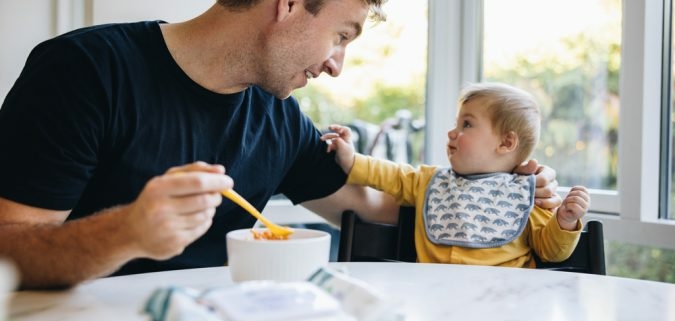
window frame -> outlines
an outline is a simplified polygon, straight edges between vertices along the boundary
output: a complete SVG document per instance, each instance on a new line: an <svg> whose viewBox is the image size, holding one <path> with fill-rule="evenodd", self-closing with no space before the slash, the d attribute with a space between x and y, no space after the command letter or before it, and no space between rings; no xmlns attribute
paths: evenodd
<svg viewBox="0 0 675 321"><path fill-rule="evenodd" d="M664 219L675 219L671 212L674 204L671 204L672 174L673 166L672 168L673 150L669 147L672 146L672 119L671 115L672 111L672 47L673 43L672 34L672 0L662 0L663 5L662 14L663 19L662 24L662 36L663 42L661 59L662 63L661 106L661 117L660 121L661 129L661 137L668 138L661 144L660 163L660 169L661 177L659 190L660 192L660 217Z"/></svg>
<svg viewBox="0 0 675 321"><path fill-rule="evenodd" d="M664 4L659 1L623 1L622 44L622 60L620 78L620 87L619 158L617 190L591 190L592 199L591 210L585 218L603 220L606 239L629 243L675 249L675 221L659 218L660 146L670 143L668 139L661 140L660 126L651 125L661 123L662 71L662 40L664 35L663 20ZM429 66L435 66L427 71L427 123L426 146L443 146L448 126L452 124L456 110L455 104L461 84L479 80L482 25L482 1L466 0L429 0ZM428 163L446 163L447 159L441 148L427 148L425 157ZM561 187L558 192L564 196L569 188ZM632 197L621 197L621 195L635 195Z"/></svg>

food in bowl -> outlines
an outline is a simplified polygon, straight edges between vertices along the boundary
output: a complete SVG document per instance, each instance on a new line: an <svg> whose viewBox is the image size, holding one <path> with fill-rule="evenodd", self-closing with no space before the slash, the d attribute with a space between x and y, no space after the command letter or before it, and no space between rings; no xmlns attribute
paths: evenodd
<svg viewBox="0 0 675 321"><path fill-rule="evenodd" d="M272 233L272 232L268 230L256 231L255 229L251 229L251 232L254 238L254 239L261 240L286 240L288 239L290 235L276 235Z"/></svg>

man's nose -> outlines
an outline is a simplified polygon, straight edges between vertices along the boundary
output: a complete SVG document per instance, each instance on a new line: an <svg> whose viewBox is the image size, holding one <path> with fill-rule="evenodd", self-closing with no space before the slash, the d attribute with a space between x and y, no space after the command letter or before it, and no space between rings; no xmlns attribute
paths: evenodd
<svg viewBox="0 0 675 321"><path fill-rule="evenodd" d="M336 77L340 75L343 66L344 58L344 50L339 50L328 58L324 63L323 69L322 71L328 74L333 77Z"/></svg>

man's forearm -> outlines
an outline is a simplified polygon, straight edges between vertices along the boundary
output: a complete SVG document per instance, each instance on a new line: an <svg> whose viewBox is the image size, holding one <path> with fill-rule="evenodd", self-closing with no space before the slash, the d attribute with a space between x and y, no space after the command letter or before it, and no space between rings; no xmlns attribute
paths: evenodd
<svg viewBox="0 0 675 321"><path fill-rule="evenodd" d="M0 255L7 256L18 266L21 274L21 288L44 288L69 287L85 280L107 275L113 272L127 261L138 255L125 231L130 228L123 223L120 215L115 215L117 211L123 211L123 208L115 208L87 218L70 221L60 225L48 224L39 225L17 224L0 225Z"/></svg>

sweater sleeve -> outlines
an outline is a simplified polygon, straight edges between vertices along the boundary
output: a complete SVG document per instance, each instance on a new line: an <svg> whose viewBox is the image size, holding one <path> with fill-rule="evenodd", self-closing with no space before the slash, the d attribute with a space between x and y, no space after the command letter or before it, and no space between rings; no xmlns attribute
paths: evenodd
<svg viewBox="0 0 675 321"><path fill-rule="evenodd" d="M536 253L543 261L550 262L558 262L563 261L571 255L577 245L581 231L581 222L577 222L577 227L575 231L569 231L561 229L554 214L550 211L535 206L529 218L531 229L529 242Z"/></svg>
<svg viewBox="0 0 675 321"><path fill-rule="evenodd" d="M388 160L371 157L360 154L356 154L354 164L346 182L350 184L366 185L394 196L398 203L402 205L414 205L418 193L424 193L426 181L421 179L424 171L432 170L431 166L423 166L417 169L408 164L399 164Z"/></svg>

